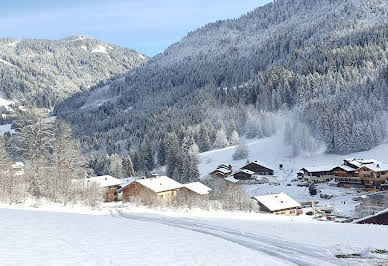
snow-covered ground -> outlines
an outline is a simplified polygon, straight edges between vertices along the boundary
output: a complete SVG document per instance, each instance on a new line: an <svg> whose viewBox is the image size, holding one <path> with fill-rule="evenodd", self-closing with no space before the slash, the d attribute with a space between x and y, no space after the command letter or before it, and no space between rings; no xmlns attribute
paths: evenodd
<svg viewBox="0 0 388 266"><path fill-rule="evenodd" d="M310 155L299 156L294 159L291 155L290 147L283 145L282 133L268 138L249 140L246 141L249 152L249 161L253 161L257 160L273 168L275 171L274 177L267 177L272 184L246 185L243 186L250 196L258 196L267 194L284 192L299 202L315 201L319 200L322 204L336 208L337 214L354 216L354 208L357 203L351 200L360 194L356 189L348 189L328 186L327 184L321 184L316 187L324 194L328 194L336 196L329 200L320 198L319 195L313 197L309 195L309 191L307 187L298 187L296 182L291 182L291 180L296 178L297 172L302 168L310 166L341 165L345 158L363 158L368 159L373 158L388 164L388 141L369 151L362 152L345 155L341 155L321 153ZM208 178L208 174L217 168L221 164L232 165L234 171L245 165L247 160L234 161L232 156L236 147L229 147L223 149L208 151L199 155L200 161L199 167L202 180ZM279 169L279 164L283 164L283 170ZM365 192L360 193L365 195Z"/></svg>
<svg viewBox="0 0 388 266"><path fill-rule="evenodd" d="M375 249L388 250L388 226L325 223L312 221L307 217L283 217L259 214L226 213L222 214L201 212L195 213L157 211L117 205L106 206L113 215L96 215L33 210L0 208L0 265L338 265L382 263L388 259L388 254L375 254ZM339 259L334 255L355 254L360 254L363 258Z"/></svg>

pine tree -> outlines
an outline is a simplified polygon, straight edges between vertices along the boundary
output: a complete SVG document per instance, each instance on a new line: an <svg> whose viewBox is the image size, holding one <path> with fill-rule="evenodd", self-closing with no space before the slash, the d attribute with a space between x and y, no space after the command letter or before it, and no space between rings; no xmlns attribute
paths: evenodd
<svg viewBox="0 0 388 266"><path fill-rule="evenodd" d="M229 142L228 142L226 134L224 130L222 129L220 129L217 133L215 143L214 142L215 147L220 148L224 148L228 146L229 146Z"/></svg>
<svg viewBox="0 0 388 266"><path fill-rule="evenodd" d="M210 148L210 139L208 133L208 131L204 125L201 125L199 133L198 142L198 144L200 152L204 152L209 150Z"/></svg>
<svg viewBox="0 0 388 266"><path fill-rule="evenodd" d="M133 164L130 156L127 156L123 158L122 163L123 173L125 177L131 177L135 175Z"/></svg>

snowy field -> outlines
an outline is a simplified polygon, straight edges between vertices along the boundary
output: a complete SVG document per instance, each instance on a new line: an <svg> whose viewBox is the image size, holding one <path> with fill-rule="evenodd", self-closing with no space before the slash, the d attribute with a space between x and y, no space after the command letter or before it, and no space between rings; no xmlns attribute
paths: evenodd
<svg viewBox="0 0 388 266"><path fill-rule="evenodd" d="M322 191L319 193L334 195L335 197L329 200L321 199L318 195L313 197L309 195L309 191L307 187L297 187L295 182L290 181L296 178L296 174L301 168L311 166L341 165L345 158L354 158L375 159L388 164L388 141L369 151L362 152L345 155L340 155L321 153L317 154L300 156L292 159L290 148L284 145L281 134L267 138L260 139L247 140L247 145L249 152L249 161L253 161L257 160L273 168L275 172L273 177L267 177L271 183L277 183L276 185L272 184L252 185L244 185L245 190L248 192L249 196L257 196L275 193L283 192L300 202L315 201L319 200L322 204L333 207L337 210L337 214L350 215L354 215L354 208L357 203L351 199L366 193L359 194L356 189L350 189L331 187L326 184L321 184L316 187ZM199 167L202 180L207 178L208 174L217 168L220 164L232 165L234 171L245 165L247 160L234 161L232 156L236 147L229 147L224 149L214 150L199 154L200 162ZM279 164L283 164L283 169L279 170Z"/></svg>
<svg viewBox="0 0 388 266"><path fill-rule="evenodd" d="M313 222L307 217L281 217L259 214L192 212L194 213L158 211L112 205L108 207L111 215L105 215L103 211L94 215L35 210L0 208L0 265L343 265L383 263L388 261L388 254L376 254L376 250L388 250L388 226L325 223ZM348 254L360 254L360 258L339 259L335 256Z"/></svg>

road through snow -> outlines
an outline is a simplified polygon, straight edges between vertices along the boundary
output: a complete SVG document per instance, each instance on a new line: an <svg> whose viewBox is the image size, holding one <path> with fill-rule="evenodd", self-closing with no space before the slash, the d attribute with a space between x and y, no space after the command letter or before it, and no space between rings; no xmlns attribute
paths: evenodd
<svg viewBox="0 0 388 266"><path fill-rule="evenodd" d="M287 241L280 240L260 235L242 232L229 228L207 224L193 220L168 217L154 216L134 214L126 213L116 209L116 216L128 219L139 221L156 223L197 232L219 238L258 252L260 252L275 258L283 260L287 264L291 263L298 265L348 265L342 261L331 257L326 254L322 248L309 245L304 245Z"/></svg>

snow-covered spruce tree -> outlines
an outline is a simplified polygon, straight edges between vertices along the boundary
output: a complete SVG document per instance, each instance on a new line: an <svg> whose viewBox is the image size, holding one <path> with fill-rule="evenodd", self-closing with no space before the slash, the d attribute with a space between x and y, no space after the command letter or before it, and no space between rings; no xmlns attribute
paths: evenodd
<svg viewBox="0 0 388 266"><path fill-rule="evenodd" d="M180 151L178 139L175 133L171 133L167 135L166 148L166 154L167 170L167 174L170 178L175 176L176 178L180 176L180 169L178 169L180 166L180 155L179 151Z"/></svg>
<svg viewBox="0 0 388 266"><path fill-rule="evenodd" d="M135 174L133 164L130 156L125 156L122 161L123 175L126 177L130 177L135 176Z"/></svg>
<svg viewBox="0 0 388 266"><path fill-rule="evenodd" d="M207 128L202 124L200 128L198 140L198 144L200 152L204 152L209 150L211 145L210 139L209 137Z"/></svg>
<svg viewBox="0 0 388 266"><path fill-rule="evenodd" d="M233 145L237 145L240 141L239 135L238 135L237 131L234 130L232 133L230 140L230 144Z"/></svg>
<svg viewBox="0 0 388 266"><path fill-rule="evenodd" d="M235 149L235 151L232 156L233 158L233 160L238 160L247 159L249 154L249 151L246 145L246 144L241 142Z"/></svg>
<svg viewBox="0 0 388 266"><path fill-rule="evenodd" d="M220 128L217 133L216 138L214 145L215 147L220 148L224 148L228 146L229 146L229 142L228 142L226 134L224 129Z"/></svg>

